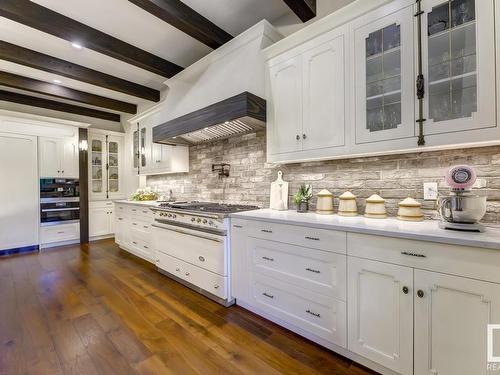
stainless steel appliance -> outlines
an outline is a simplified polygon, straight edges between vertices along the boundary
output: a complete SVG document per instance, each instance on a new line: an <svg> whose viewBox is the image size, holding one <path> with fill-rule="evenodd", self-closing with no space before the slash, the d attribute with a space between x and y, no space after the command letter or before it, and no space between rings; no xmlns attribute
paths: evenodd
<svg viewBox="0 0 500 375"><path fill-rule="evenodd" d="M481 232L485 229L479 222L486 213L486 196L482 196L472 193L471 189L476 180L476 173L472 167L464 165L451 167L446 176L446 182L451 188L450 195L438 197L438 208L442 219L440 225L444 229L451 229L456 230Z"/></svg>
<svg viewBox="0 0 500 375"><path fill-rule="evenodd" d="M40 179L40 220L42 226L62 224L78 222L80 218L79 187L79 179L64 179L53 178L49 179Z"/></svg>
<svg viewBox="0 0 500 375"><path fill-rule="evenodd" d="M230 289L229 250L228 230L229 226L228 214L236 212L251 210L260 208L255 206L222 204L203 202L175 202L171 203L165 203L151 209L157 213L153 229L153 248L160 256L158 267L160 272L193 289L224 306L228 306L234 303Z"/></svg>

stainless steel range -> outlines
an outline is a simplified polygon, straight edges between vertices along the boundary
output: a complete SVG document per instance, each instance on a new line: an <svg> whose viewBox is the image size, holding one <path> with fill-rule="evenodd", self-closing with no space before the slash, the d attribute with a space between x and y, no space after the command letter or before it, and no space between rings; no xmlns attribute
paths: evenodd
<svg viewBox="0 0 500 375"><path fill-rule="evenodd" d="M228 234L229 224L228 215L232 213L257 209L257 206L237 205L203 202L174 202L172 203L164 203L157 207L151 208L155 213L155 222L153 226L153 247L155 251L159 271L185 285L226 306L233 304L235 300L231 297L230 284L230 269L229 264L230 258Z"/></svg>

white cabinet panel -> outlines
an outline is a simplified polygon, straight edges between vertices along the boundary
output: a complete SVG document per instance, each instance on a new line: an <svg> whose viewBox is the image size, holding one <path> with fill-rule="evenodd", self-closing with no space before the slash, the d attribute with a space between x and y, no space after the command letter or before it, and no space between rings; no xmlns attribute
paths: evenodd
<svg viewBox="0 0 500 375"><path fill-rule="evenodd" d="M348 257L348 346L349 350L380 364L401 374L408 375L413 374L413 269L405 267L356 258Z"/></svg>
<svg viewBox="0 0 500 375"><path fill-rule="evenodd" d="M113 202L109 201L94 201L89 204L89 237L95 237L112 235L114 232L115 223L114 222L114 211Z"/></svg>
<svg viewBox="0 0 500 375"><path fill-rule="evenodd" d="M437 273L419 270L415 270L415 375L443 374L464 375L470 375L493 374L487 368L487 324L500 324L500 285ZM500 333L494 336L494 348L500 348Z"/></svg>
<svg viewBox="0 0 500 375"><path fill-rule="evenodd" d="M61 165L63 177L68 178L79 178L79 154L78 143L76 139L70 139L63 142L62 161L62 165Z"/></svg>
<svg viewBox="0 0 500 375"><path fill-rule="evenodd" d="M345 64L344 60L345 36L341 35L334 39L303 53L303 83L304 91L303 98L304 102L303 141L303 150L318 149L341 146L345 145L345 129L346 125L345 112Z"/></svg>
<svg viewBox="0 0 500 375"><path fill-rule="evenodd" d="M47 177L61 177L61 170L60 139L54 138L48 138L40 137L39 140L40 171L40 177L44 178Z"/></svg>
<svg viewBox="0 0 500 375"><path fill-rule="evenodd" d="M74 241L79 239L80 231L80 223L73 223L71 224L65 224L48 226L40 228L40 241L42 245L47 244L60 242L67 241Z"/></svg>

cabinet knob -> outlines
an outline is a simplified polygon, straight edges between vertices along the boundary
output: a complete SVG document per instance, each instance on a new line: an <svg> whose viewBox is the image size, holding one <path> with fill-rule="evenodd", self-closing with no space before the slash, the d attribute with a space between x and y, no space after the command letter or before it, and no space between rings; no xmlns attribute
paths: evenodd
<svg viewBox="0 0 500 375"><path fill-rule="evenodd" d="M420 290L418 290L417 293L417 295L419 298L423 298L424 296L424 291Z"/></svg>
<svg viewBox="0 0 500 375"><path fill-rule="evenodd" d="M297 134L296 136L296 140L300 140L300 135Z"/></svg>
<svg viewBox="0 0 500 375"><path fill-rule="evenodd" d="M206 259L202 256L199 256L198 259L202 262L206 261L204 260Z"/></svg>
<svg viewBox="0 0 500 375"><path fill-rule="evenodd" d="M188 276L191 274L188 272L186 272L185 275Z"/></svg>
<svg viewBox="0 0 500 375"><path fill-rule="evenodd" d="M402 290L404 294L408 294L409 292L409 288L405 286L402 288Z"/></svg>
<svg viewBox="0 0 500 375"><path fill-rule="evenodd" d="M176 272L179 272L180 270L180 268L176 268Z"/></svg>
<svg viewBox="0 0 500 375"><path fill-rule="evenodd" d="M214 285L214 289L218 289L219 287L219 285Z"/></svg>
<svg viewBox="0 0 500 375"><path fill-rule="evenodd" d="M306 134L303 134L302 137L304 140L308 137L307 136Z"/></svg>

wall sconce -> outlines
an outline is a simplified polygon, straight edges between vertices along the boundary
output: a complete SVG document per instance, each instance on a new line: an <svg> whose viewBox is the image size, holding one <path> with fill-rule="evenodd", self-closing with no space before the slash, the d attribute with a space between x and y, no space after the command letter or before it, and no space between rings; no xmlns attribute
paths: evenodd
<svg viewBox="0 0 500 375"><path fill-rule="evenodd" d="M88 151L88 144L87 140L81 140L79 144L79 149L82 151Z"/></svg>

